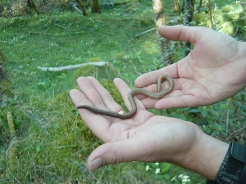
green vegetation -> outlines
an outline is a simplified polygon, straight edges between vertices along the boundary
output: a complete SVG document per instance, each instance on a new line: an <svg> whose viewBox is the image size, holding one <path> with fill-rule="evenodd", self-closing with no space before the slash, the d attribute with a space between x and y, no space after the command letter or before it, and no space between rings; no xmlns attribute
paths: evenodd
<svg viewBox="0 0 246 184"><path fill-rule="evenodd" d="M103 9L103 14L90 14L86 17L76 12L68 11L54 11L48 15L44 14L0 19L0 49L5 55L4 63L14 87L12 91L14 97L8 99L10 105L0 108L0 182L5 183L105 183L182 183L182 179L187 174L191 182L186 183L204 183L204 178L199 175L173 165L164 163L154 164L148 164L139 162L125 163L104 167L93 173L89 172L86 167L86 160L91 151L102 143L86 126L75 108L68 94L71 89L77 88L76 79L80 76L95 76L119 104L123 106L123 101L112 81L116 77L122 78L129 86L133 87L134 80L141 74L163 67L160 61L160 53L154 30L135 39L135 35L151 28L155 27L152 11L151 1L143 0L141 3L134 1L131 7L127 4L110 9ZM232 98L207 107L160 110L149 110L155 113L183 119L196 123L207 133L220 139L228 141L235 138L231 134L244 126L246 111L246 107L244 103L244 94L240 93ZM232 1L216 1L218 7L214 14L214 22L217 30L222 29L224 33L232 34L239 39L243 39L245 35L245 15L239 5ZM6 116L8 111L12 111L16 132L16 136L19 140L15 150L17 156L15 170L9 169L7 151L11 139ZM59 72L46 72L39 70L36 66L51 67L57 67L97 61L106 61L111 64L102 67L86 66L78 69ZM209 17L203 12L194 14L194 25L210 26ZM182 50L182 44L174 44L173 49L175 61L181 60ZM171 13L171 0L166 2L167 19L172 21L174 17L180 17L178 13ZM240 131L236 139L241 140L243 135ZM225 29L224 24L228 25L229 29Z"/></svg>

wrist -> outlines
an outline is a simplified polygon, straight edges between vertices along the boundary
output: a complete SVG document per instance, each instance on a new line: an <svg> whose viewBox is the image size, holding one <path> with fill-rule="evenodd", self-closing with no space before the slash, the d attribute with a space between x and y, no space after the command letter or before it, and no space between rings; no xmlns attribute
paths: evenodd
<svg viewBox="0 0 246 184"><path fill-rule="evenodd" d="M183 162L179 165L182 167L197 173L205 177L210 180L214 180L224 159L229 147L229 144L225 143L210 136L204 133L203 134L199 142L187 155Z"/></svg>

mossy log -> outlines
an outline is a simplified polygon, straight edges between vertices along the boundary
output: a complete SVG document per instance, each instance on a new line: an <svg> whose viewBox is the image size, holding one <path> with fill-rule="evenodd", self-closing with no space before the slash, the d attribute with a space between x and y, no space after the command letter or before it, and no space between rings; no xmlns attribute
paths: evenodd
<svg viewBox="0 0 246 184"><path fill-rule="evenodd" d="M101 6L100 5L99 0L91 0L91 13L101 13Z"/></svg>
<svg viewBox="0 0 246 184"><path fill-rule="evenodd" d="M39 11L37 9L35 4L33 0L27 0L27 3L26 10L28 14L34 14L32 13L37 14L35 13L39 14Z"/></svg>
<svg viewBox="0 0 246 184"><path fill-rule="evenodd" d="M76 0L77 3L79 3L82 9L83 15L86 16L88 15L85 5L81 0Z"/></svg>
<svg viewBox="0 0 246 184"><path fill-rule="evenodd" d="M8 165L11 171L12 172L13 172L15 168L16 155L15 151L16 153L16 146L18 142L18 141L15 136L15 130L13 120L13 116L11 112L8 112L7 115L8 125L10 130L10 134L12 138L8 149Z"/></svg>

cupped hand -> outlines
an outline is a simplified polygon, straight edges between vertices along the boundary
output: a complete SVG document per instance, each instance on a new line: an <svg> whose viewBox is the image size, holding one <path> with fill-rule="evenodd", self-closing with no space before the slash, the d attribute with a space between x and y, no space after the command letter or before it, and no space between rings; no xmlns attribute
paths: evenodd
<svg viewBox="0 0 246 184"><path fill-rule="evenodd" d="M197 147L202 137L203 133L199 127L192 123L168 117L161 116L157 116L147 111L141 102L135 97L137 108L137 114L132 118L125 120L99 115L93 113L85 109L79 109L80 114L86 124L96 136L106 143L93 151L89 158L87 163L89 170L93 171L104 165L115 164L121 162L135 161L154 162L168 161L177 165L182 165L192 150ZM106 89L104 89L96 79L92 77L80 77L77 81L81 91L75 89L70 91L70 95L75 106L80 105L89 105L94 107L118 112L122 110L122 109L113 99ZM127 109L132 110L127 99L127 95L130 89L121 79L115 79L114 81L125 102Z"/></svg>
<svg viewBox="0 0 246 184"><path fill-rule="evenodd" d="M246 85L246 44L243 42L239 42L227 35L202 27L169 26L161 26L159 29L159 34L168 39L176 41L185 41L190 42L194 45L194 49L190 52L188 56L174 64L163 68L159 70L147 73L137 78L134 85L139 88L145 88L150 91L155 91L156 87L156 82L160 74L167 74L174 78L175 84L174 90L172 92L161 99L157 100L139 96L142 100L142 102L146 108L165 109L170 108L193 107L204 105L209 105L230 97L242 90Z"/></svg>

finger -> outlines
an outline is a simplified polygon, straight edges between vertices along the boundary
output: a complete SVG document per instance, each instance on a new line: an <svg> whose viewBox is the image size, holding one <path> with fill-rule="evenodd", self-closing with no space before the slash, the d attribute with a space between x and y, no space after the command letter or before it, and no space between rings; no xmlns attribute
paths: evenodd
<svg viewBox="0 0 246 184"><path fill-rule="evenodd" d="M85 96L82 92L76 89L72 89L69 93L70 96L75 106L77 106L81 104L84 105L92 106L92 104Z"/></svg>
<svg viewBox="0 0 246 184"><path fill-rule="evenodd" d="M182 96L185 94L181 91L183 90L175 90L170 93L166 95L160 99L153 99L149 97L145 98L142 98L141 101L145 108L148 109L152 109L158 107L158 109L166 109L175 107L172 102L172 99L178 97ZM159 104L159 102L160 101L164 104ZM156 106L156 103L158 103L158 106ZM178 105L180 104L175 104Z"/></svg>
<svg viewBox="0 0 246 184"><path fill-rule="evenodd" d="M111 124L104 117L93 113L85 109L79 109L79 112L82 118L88 127L94 134L102 140L105 141L109 139L107 132ZM81 91L74 89L69 92L69 93L72 100L75 105L76 106L80 105L84 105L93 106L92 104Z"/></svg>
<svg viewBox="0 0 246 184"><path fill-rule="evenodd" d="M118 112L122 110L122 107L117 103L115 101L108 91L93 77L88 77L88 81L89 79L90 81L97 91L101 98L104 104L107 108L108 109L112 111Z"/></svg>
<svg viewBox="0 0 246 184"><path fill-rule="evenodd" d="M108 92L95 78L91 77L81 77L77 79L77 82L81 90L85 95L88 100L92 103L93 107L100 109L109 110L116 111L114 112L119 112L121 109L121 107L116 103Z"/></svg>
<svg viewBox="0 0 246 184"><path fill-rule="evenodd" d="M204 96L207 96L206 90L200 86L188 79L179 78L174 80L175 85L173 91L170 92L160 99L142 98L141 101L145 107L145 108L149 109L150 108L160 109L177 108L185 107L189 106L193 107L202 104L201 100L204 99ZM161 86L164 86L164 89L168 89L169 84L165 83Z"/></svg>
<svg viewBox="0 0 246 184"><path fill-rule="evenodd" d="M169 75L170 76L174 79L177 79L178 77L178 70L176 62L175 64L170 65L161 69L155 71L149 72L140 76L136 79L134 83L137 88L142 88L148 86L152 84L157 84L157 81L160 75L165 74ZM148 89L148 90L153 91L156 89L156 88L157 87L153 86Z"/></svg>
<svg viewBox="0 0 246 184"><path fill-rule="evenodd" d="M195 44L197 40L201 38L207 31L207 29L203 27L199 27L181 26L161 26L158 28L158 32L159 32L161 36L165 37L167 39L175 41L183 41L190 42L194 44Z"/></svg>
<svg viewBox="0 0 246 184"><path fill-rule="evenodd" d="M100 94L99 96L98 92L93 85L88 78L84 77L79 77L77 80L77 84L78 84L80 89L87 99L91 102L92 106L96 107L97 108L105 109L105 106L102 100Z"/></svg>
<svg viewBox="0 0 246 184"><path fill-rule="evenodd" d="M153 106L158 99L153 99L144 95L137 95L137 97L141 100L147 98L143 103L146 109L147 108L153 108ZM181 80L179 77L178 79L174 79L174 86L173 91L172 91L168 94L161 98L167 98L171 92L172 93L176 90L180 90L183 84L182 82L181 84ZM158 91L157 82L156 80L155 84L150 84L146 87L142 88L153 93L157 93ZM149 75L148 74L152 75L149 73L147 74L145 74L139 77L136 81L136 83L151 83L153 81L150 81L148 82L148 78L150 77L145 77ZM170 83L167 81L165 81L161 83L161 91L162 91L169 88L170 87ZM168 73L168 71L172 71L175 66L176 65L173 65L169 66L160 70L160 71L164 73ZM146 78L146 80L141 80L144 79ZM142 77L143 76L143 78L139 78ZM158 77L159 79L159 76ZM145 103L146 102L148 103Z"/></svg>
<svg viewBox="0 0 246 184"><path fill-rule="evenodd" d="M159 100L154 104L155 109L161 109L176 108L195 107L203 105L210 105L216 102L209 96L203 88L195 88L188 91L184 89L180 90L176 90L174 91L170 94L166 96L166 97Z"/></svg>
<svg viewBox="0 0 246 184"><path fill-rule="evenodd" d="M161 99L154 99L150 97L143 95L139 94L141 95L137 95L137 98L141 100L142 103L146 109L150 109L154 108L155 103ZM173 91L172 91L161 98L169 98L173 96L172 93L175 91L180 90L181 85L177 85L175 84L179 84L178 80L180 79L175 79L177 80L174 80L175 85L174 85ZM157 93L158 91L157 84L153 84L148 86L144 88L142 88L153 93ZM170 86L169 82L167 81L165 81L161 83L161 88L160 88L161 90L159 91L162 91L169 88Z"/></svg>
<svg viewBox="0 0 246 184"><path fill-rule="evenodd" d="M76 89L74 89L69 92L69 93L72 100L75 105L75 106L82 105L93 106L93 105L86 97L82 92ZM81 116L85 122L85 123L90 122L90 120L95 118L97 115L85 109L79 109L79 111L81 115ZM90 126L89 124L88 126Z"/></svg>
<svg viewBox="0 0 246 184"><path fill-rule="evenodd" d="M189 95L183 95L181 96L161 99L154 104L154 108L157 109L162 109L177 108L194 107L200 106L199 105L197 98L193 96Z"/></svg>
<svg viewBox="0 0 246 184"><path fill-rule="evenodd" d="M122 80L118 78L115 78L114 81L115 84L122 97L123 97L124 103L127 109L130 111L132 110L132 107L128 98L128 94L131 90L126 83ZM142 109L140 110L145 110L145 108L142 104L138 99L139 98L134 97L134 99L136 103L137 108L138 110Z"/></svg>
<svg viewBox="0 0 246 184"><path fill-rule="evenodd" d="M147 152L151 150L151 148L147 150L145 149L147 145L144 145L144 142L142 142L138 141L133 138L134 139L128 139L120 141L107 143L102 145L92 152L92 153L89 157L87 162L87 166L90 171L94 171L100 167L105 166L103 165L115 164L123 162L138 161L143 161L144 158L149 159L147 158L149 154L145 152Z"/></svg>

